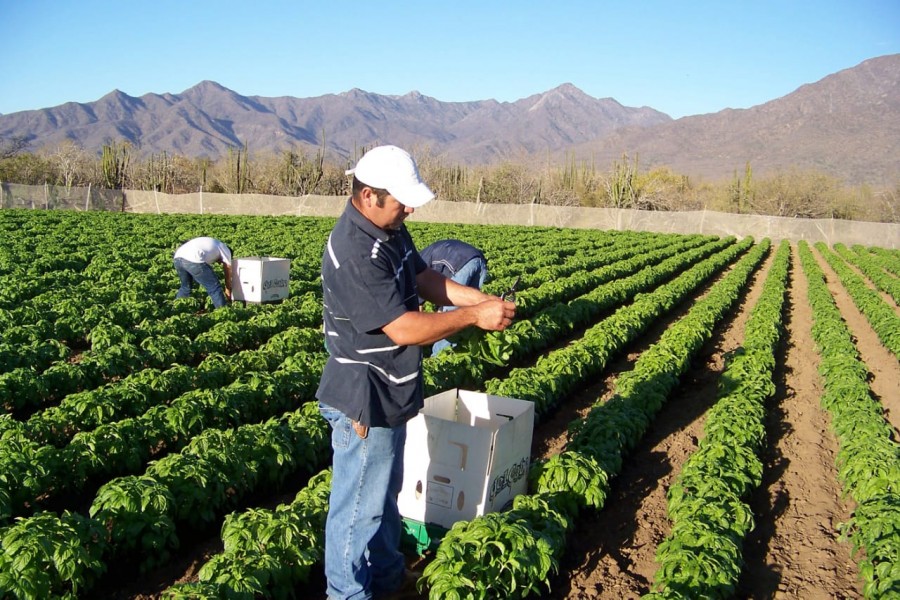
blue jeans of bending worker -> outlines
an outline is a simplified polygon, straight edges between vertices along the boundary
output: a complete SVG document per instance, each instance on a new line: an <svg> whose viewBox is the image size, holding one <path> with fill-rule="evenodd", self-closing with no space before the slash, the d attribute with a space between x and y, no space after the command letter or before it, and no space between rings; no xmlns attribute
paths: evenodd
<svg viewBox="0 0 900 600"><path fill-rule="evenodd" d="M328 600L368 600L375 594L384 594L394 591L402 584L405 572L405 559L399 548L402 525L397 502L403 479L403 454L406 437L406 427L370 427L366 439L359 437L347 415L323 403L319 403L320 412L329 423L332 431L333 469L329 511L326 522L325 547L325 570Z"/></svg>
<svg viewBox="0 0 900 600"><path fill-rule="evenodd" d="M174 266L180 280L180 286L176 294L175 299L190 297L194 281L198 283L205 288L215 307L219 308L226 305L226 300L222 286L217 275L209 264L192 262L181 258L174 258Z"/></svg>
<svg viewBox="0 0 900 600"><path fill-rule="evenodd" d="M486 260L476 257L464 264L451 279L456 282L466 286L481 289L487 278L488 273ZM448 340L444 339L434 343L432 347L432 356L436 356L442 350L453 345ZM454 310L458 307L452 306L446 306L441 308L442 312Z"/></svg>

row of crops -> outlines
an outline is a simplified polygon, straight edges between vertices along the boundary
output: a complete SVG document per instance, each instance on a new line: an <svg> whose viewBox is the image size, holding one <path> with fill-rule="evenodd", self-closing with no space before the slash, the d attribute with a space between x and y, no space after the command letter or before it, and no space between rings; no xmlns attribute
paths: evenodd
<svg viewBox="0 0 900 600"><path fill-rule="evenodd" d="M321 329L320 259L333 219L198 215L141 215L7 210L0 212L0 493L0 598L89 598L174 561L198 540L220 535L220 550L200 567L195 581L173 584L161 593L166 598L294 598L322 562L331 473L328 428L317 412L314 394L325 358ZM689 307L617 382L613 398L596 404L572 426L564 450L531 466L528 494L518 496L511 510L459 523L446 533L420 582L431 598L538 598L555 572L582 514L602 509L616 476L699 351L746 293L750 279L766 268L764 290L752 310L742 348L730 358L698 449L668 492L671 535L658 548L659 569L647 598L731 598L742 566L741 544L754 519L746 500L761 481L765 402L773 393L774 356L781 334L788 272L800 269L809 280L825 396L840 446L839 478L858 509L841 531L859 552L865 597L886 598L900 594L900 447L866 383L866 368L845 331L807 243L799 244L802 265L791 265L790 244L761 240L634 232L412 223L409 228L420 247L444 237L458 237L483 248L492 268L486 291L499 292L522 276L516 323L502 333L465 332L454 351L424 360L426 395L458 386L533 401L537 428L572 395L602 376L609 363L680 307ZM232 304L215 312L203 291L177 301L172 254L181 241L206 234L227 241L236 256L274 256L291 258L290 297L277 305ZM827 261L886 347L900 357L900 253L894 249L817 245L816 252Z"/></svg>

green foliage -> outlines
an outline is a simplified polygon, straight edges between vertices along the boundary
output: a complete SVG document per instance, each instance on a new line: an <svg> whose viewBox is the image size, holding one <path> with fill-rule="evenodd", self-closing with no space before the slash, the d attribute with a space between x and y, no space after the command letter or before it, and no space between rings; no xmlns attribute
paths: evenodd
<svg viewBox="0 0 900 600"><path fill-rule="evenodd" d="M30 185L41 185L48 181L55 181L56 179L51 161L45 157L29 153L20 153L0 159L0 182L13 182Z"/></svg>
<svg viewBox="0 0 900 600"><path fill-rule="evenodd" d="M552 545L551 539L534 532L529 516L534 517L533 513L520 514L515 509L507 513L490 513L473 521L460 521L450 529L439 547L432 562L424 569L423 578L429 585L429 598L444 599L522 598L545 589L550 573L558 571L558 554L561 547ZM553 520L554 513L550 511L541 515L541 519Z"/></svg>
<svg viewBox="0 0 900 600"><path fill-rule="evenodd" d="M603 507L609 487L609 476L594 457L572 451L566 451L551 457L546 461L535 464L529 478L533 489L552 493L569 494L576 499L579 507L592 507L598 509Z"/></svg>
<svg viewBox="0 0 900 600"><path fill-rule="evenodd" d="M809 284L809 300L813 313L812 335L822 359L818 368L826 386L821 404L831 413L831 422L840 446L837 460L839 477L846 491L857 503L857 508L849 521L840 526L844 536L849 538L855 548L864 552L860 565L860 573L864 580L864 594L866 598L895 598L900 592L900 490L900 455L893 428L886 422L881 405L873 400L867 381L868 372L859 355L850 332L828 288L824 274L806 242L800 242L799 249L801 263ZM818 247L829 258L828 248ZM837 261L837 257L831 255L830 260ZM834 262L839 271L844 270Z"/></svg>
<svg viewBox="0 0 900 600"><path fill-rule="evenodd" d="M107 568L101 559L105 546L102 527L94 521L65 510L61 517L51 513L41 513L33 518L0 530L0 596L39 600L52 597L79 598Z"/></svg>
<svg viewBox="0 0 900 600"><path fill-rule="evenodd" d="M885 301L881 297L875 290L871 289L865 280L854 272L844 261L823 243L819 242L814 245L837 274L843 286L849 293L854 303L866 317L884 346L900 360L900 318L893 307Z"/></svg>
<svg viewBox="0 0 900 600"><path fill-rule="evenodd" d="M0 277L33 282L31 287L10 286L0 294L1 357L5 366L0 378L5 410L25 413L27 418L0 417L0 526L0 538L38 549L29 565L0 562L1 585L36 586L31 592L0 587L0 596L90 595L98 573L121 558L165 559L185 530L222 524L223 551L200 569L202 582L173 586L164 597L290 597L321 559L330 472L317 472L327 462L329 430L312 399L326 358L322 343L320 282L299 274L316 271L331 222L299 218L88 214L65 211L0 211L0 230L19 232L0 248ZM501 292L521 275L516 324L501 334L480 334L423 364L429 394L462 380L490 391L535 402L537 417L602 373L609 361L675 308L697 300L617 382L615 394L573 424L563 453L530 466L530 493L516 498L511 510L461 526L445 549L445 559L419 583L434 597L519 597L544 593L579 514L603 508L612 481L693 358L746 290L747 282L768 252L769 243L698 236L452 225L454 235L474 237L497 259L488 291ZM754 521L743 498L760 480L756 451L766 442L761 401L771 395L787 265L783 244L770 271L782 286L767 284L747 323L745 347L729 357L717 404L707 414L701 449L670 489L670 509L680 538L667 545L673 554L659 562L686 586L685 597L719 597L733 593L742 537ZM868 597L889 597L896 589L898 453L890 430L865 386L867 375L838 319L815 324L816 343L840 356L823 359L822 375L830 382L823 398L841 440L838 473L858 505L844 531L859 552ZM177 282L170 264L175 241L199 231L240 235L241 251L290 253L292 264L292 296L276 306L240 306L204 313L197 302L170 300ZM297 476L311 476L309 485L290 505L225 514ZM42 502L62 503L89 484L103 482L88 517L41 516ZM417 241L445 235L449 227L416 223ZM75 557L61 572L53 562L53 546ZM813 283L810 294L819 306L827 293ZM889 252L878 256L886 266L897 258ZM671 587L649 597L675 597ZM16 568L34 569L25 580Z"/></svg>
<svg viewBox="0 0 900 600"><path fill-rule="evenodd" d="M633 447L689 359L712 334L713 327L738 298L739 292L768 249L768 242L752 249L675 327L669 329L653 352L645 352L636 364L628 384L617 383L617 396L594 407L583 422L570 431L568 449L550 460L535 464L529 478L535 495L546 500L548 506L541 516L519 510L525 501L514 503L513 510L505 513L492 513L454 525L440 544L434 560L424 572L432 598L518 598L539 591L564 548L564 536L543 537L536 523L551 518L565 528L581 509L602 507L608 494L610 477L617 474L623 453ZM540 359L530 371L530 377L517 382L521 387L501 395L552 402L554 396L565 394L574 381L584 381L609 357L609 351L592 350L590 344L599 331L599 326L585 331L583 339ZM635 337L654 319L753 245L749 239L737 245L728 240L726 249L688 269L667 285L661 286L603 322L613 331L624 331ZM619 411L630 416L616 423L632 423L620 437L619 430L604 418ZM628 336L622 336L613 347L624 344ZM682 253L678 259L687 263L692 260Z"/></svg>
<svg viewBox="0 0 900 600"><path fill-rule="evenodd" d="M172 494L166 487L150 476L116 478L100 488L90 509L90 516L109 531L109 541L120 552L135 553L145 558L147 566L164 563L169 558L169 550L178 546L173 518L176 508Z"/></svg>

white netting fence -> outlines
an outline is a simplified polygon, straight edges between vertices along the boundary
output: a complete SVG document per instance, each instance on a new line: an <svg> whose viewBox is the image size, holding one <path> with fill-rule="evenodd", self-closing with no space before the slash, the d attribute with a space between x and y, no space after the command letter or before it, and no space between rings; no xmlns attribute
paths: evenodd
<svg viewBox="0 0 900 600"><path fill-rule="evenodd" d="M70 187L49 185L37 186L4 183L0 183L0 208L52 209L97 210L123 211L124 199L124 193L120 190L112 190L93 187Z"/></svg>
<svg viewBox="0 0 900 600"><path fill-rule="evenodd" d="M544 226L570 228L585 228L745 236L750 235L757 239L767 237L775 241L782 240L853 244L891 248L900 248L900 224L851 221L832 219L800 219L759 215L746 215L707 211L667 212L604 208L585 208L527 204L487 204L471 202L453 202L436 200L415 211L410 220L449 223ZM106 210L141 213L221 214L321 216L336 217L343 211L347 197L323 196L284 197L255 194L224 194L212 193L168 194L154 191L106 190L86 188L0 184L0 207L7 208Z"/></svg>

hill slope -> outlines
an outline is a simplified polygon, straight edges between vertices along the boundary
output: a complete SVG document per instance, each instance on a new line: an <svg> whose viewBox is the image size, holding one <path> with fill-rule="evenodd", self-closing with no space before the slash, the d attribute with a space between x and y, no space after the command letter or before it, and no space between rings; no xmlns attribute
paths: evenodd
<svg viewBox="0 0 900 600"><path fill-rule="evenodd" d="M624 107L612 98L593 98L570 83L511 103L492 100L446 103L413 91L402 96L381 96L358 89L311 98L245 96L207 80L179 94L149 94L136 98L116 90L92 103L76 103L0 116L0 139L28 138L30 150L52 148L66 139L97 153L105 142L128 140L141 156L164 152L196 157L220 158L231 148L247 146L252 153L293 149L310 152L324 148L332 159L352 159L362 147L386 142L431 152L452 162L471 165L509 161L523 162L576 157L604 169L624 155L639 156L641 168L665 165L682 174L715 179L728 177L749 162L757 174L796 167L823 171L853 183L892 184L900 175L900 54L872 59L802 87L788 95L751 108L674 119L650 107Z"/></svg>
<svg viewBox="0 0 900 600"><path fill-rule="evenodd" d="M646 129L622 128L603 138L580 146L574 151L581 157L593 156L600 164L620 158L622 154L639 155L641 166L668 165L677 172L718 177L727 176L735 170L741 172L748 161L757 174L792 167L826 172L854 183L889 184L900 175L900 54L867 60L856 67L829 76L814 84L805 85L783 97L749 109L721 111L713 114L686 117Z"/></svg>

